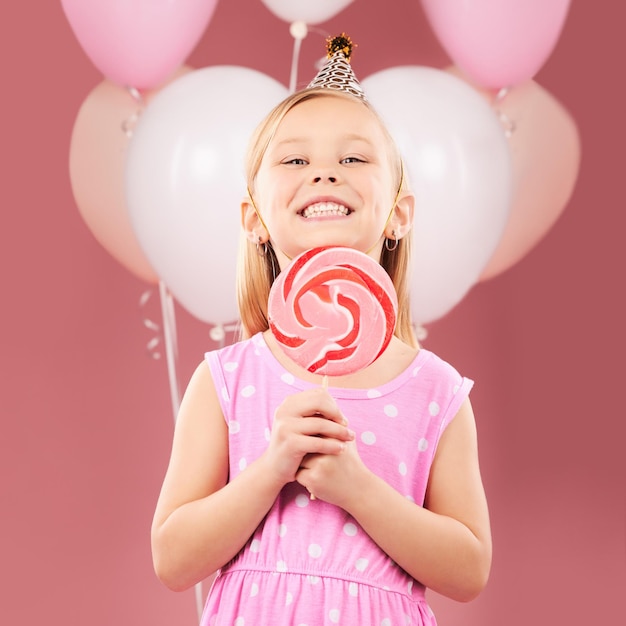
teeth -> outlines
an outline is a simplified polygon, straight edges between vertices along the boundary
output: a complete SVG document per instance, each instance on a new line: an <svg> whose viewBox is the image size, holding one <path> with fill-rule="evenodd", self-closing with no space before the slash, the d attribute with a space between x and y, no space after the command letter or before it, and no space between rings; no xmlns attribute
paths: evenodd
<svg viewBox="0 0 626 626"><path fill-rule="evenodd" d="M302 216L306 218L311 217L317 217L323 215L349 215L349 209L342 205L329 202L323 202L307 206L302 212Z"/></svg>

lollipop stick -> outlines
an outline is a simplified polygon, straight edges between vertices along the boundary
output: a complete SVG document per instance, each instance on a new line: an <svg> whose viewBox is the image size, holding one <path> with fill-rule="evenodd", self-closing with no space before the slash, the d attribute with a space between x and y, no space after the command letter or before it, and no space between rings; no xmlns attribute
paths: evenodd
<svg viewBox="0 0 626 626"><path fill-rule="evenodd" d="M324 375L322 380L322 384L321 385L324 390L328 389L328 375ZM310 492L310 500L314 500L316 499L314 494Z"/></svg>

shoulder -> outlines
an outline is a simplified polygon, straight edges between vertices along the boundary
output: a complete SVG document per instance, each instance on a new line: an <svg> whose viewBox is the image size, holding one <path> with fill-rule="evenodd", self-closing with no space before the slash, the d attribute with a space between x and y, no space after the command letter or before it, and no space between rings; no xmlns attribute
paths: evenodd
<svg viewBox="0 0 626 626"><path fill-rule="evenodd" d="M253 337L234 342L226 346L206 352L204 356L207 362L227 362L241 358L249 351L257 349L262 340L260 334L252 336Z"/></svg>
<svg viewBox="0 0 626 626"><path fill-rule="evenodd" d="M468 392L475 385L473 380L463 375L450 363L429 350L422 348L420 352L417 360L420 376L424 380L437 387L448 389L455 395L459 390L464 389Z"/></svg>

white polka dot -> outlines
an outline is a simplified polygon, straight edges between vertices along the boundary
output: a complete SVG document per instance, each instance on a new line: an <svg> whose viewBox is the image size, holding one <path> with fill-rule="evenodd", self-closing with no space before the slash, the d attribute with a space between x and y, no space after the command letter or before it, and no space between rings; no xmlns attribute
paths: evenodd
<svg viewBox="0 0 626 626"><path fill-rule="evenodd" d="M255 394L256 390L254 386L252 385L246 385L241 391L241 395L246 398L250 397Z"/></svg>
<svg viewBox="0 0 626 626"><path fill-rule="evenodd" d="M271 437L271 432L269 428L267 426L264 430L264 436L265 440L269 442Z"/></svg>
<svg viewBox="0 0 626 626"><path fill-rule="evenodd" d="M293 596L291 592L287 592L285 602L285 606L289 606L293 601Z"/></svg>
<svg viewBox="0 0 626 626"><path fill-rule="evenodd" d="M315 585L319 583L321 579L319 576L307 575L307 580L309 583L310 584Z"/></svg>
<svg viewBox="0 0 626 626"><path fill-rule="evenodd" d="M310 544L308 548L308 554L313 558L319 558L322 554L322 549L320 545L316 544Z"/></svg>
<svg viewBox="0 0 626 626"><path fill-rule="evenodd" d="M428 409L431 416L436 416L438 415L440 411L440 407L438 403L434 401L433 401L429 403Z"/></svg>
<svg viewBox="0 0 626 626"><path fill-rule="evenodd" d="M293 385L295 381L295 379L293 375L287 372L286 372L281 375L281 380L285 383L289 385Z"/></svg>
<svg viewBox="0 0 626 626"><path fill-rule="evenodd" d="M367 445L372 445L376 442L376 438L375 434L370 431L365 431L367 432L363 432L361 436L361 440Z"/></svg>
<svg viewBox="0 0 626 626"><path fill-rule="evenodd" d="M411 495L406 495L405 498L411 502L415 503L415 500L413 496Z"/></svg>
<svg viewBox="0 0 626 626"><path fill-rule="evenodd" d="M424 452L428 447L428 440L424 438L421 438L418 443L418 450L422 452Z"/></svg>
<svg viewBox="0 0 626 626"><path fill-rule="evenodd" d="M454 385L453 389L453 393L456 394L460 388L460 385Z"/></svg>
<svg viewBox="0 0 626 626"><path fill-rule="evenodd" d="M244 617L240 616L236 618L234 622L234 626L245 626L245 621Z"/></svg>
<svg viewBox="0 0 626 626"><path fill-rule="evenodd" d="M368 559L364 558L359 558L355 563L355 567L358 571L363 572L367 568L369 563Z"/></svg>
<svg viewBox="0 0 626 626"><path fill-rule="evenodd" d="M278 534L280 537L284 537L286 535L287 531L287 526L284 524L279 524L278 529Z"/></svg>
<svg viewBox="0 0 626 626"><path fill-rule="evenodd" d="M415 367L412 372L412 376L415 377L419 372L421 368L422 367Z"/></svg>
<svg viewBox="0 0 626 626"><path fill-rule="evenodd" d="M238 366L238 362L231 361L224 363L224 370L228 372L232 372L236 370Z"/></svg>
<svg viewBox="0 0 626 626"><path fill-rule="evenodd" d="M391 619L386 617L382 620L381 621L380 626L391 626L392 624Z"/></svg>
<svg viewBox="0 0 626 626"><path fill-rule="evenodd" d="M251 587L250 596L250 597L254 597L258 595L259 591L259 587L257 583L253 583Z"/></svg>
<svg viewBox="0 0 626 626"><path fill-rule="evenodd" d="M353 523L349 522L344 525L343 530L346 535L351 536L355 536L357 533L357 526Z"/></svg>
<svg viewBox="0 0 626 626"><path fill-rule="evenodd" d="M407 590L410 596L411 594L412 596L413 583L413 582L414 581L410 580L407 585Z"/></svg>
<svg viewBox="0 0 626 626"><path fill-rule="evenodd" d="M241 458L238 464L240 472L241 471L245 470L247 466L247 461L245 458Z"/></svg>
<svg viewBox="0 0 626 626"><path fill-rule="evenodd" d="M385 405L384 409L384 413L389 417L397 417L398 413L398 408L394 405L388 404L390 405Z"/></svg>
<svg viewBox="0 0 626 626"><path fill-rule="evenodd" d="M401 462L399 465L398 469L399 473L403 476L406 476L407 472L407 466L405 462Z"/></svg>
<svg viewBox="0 0 626 626"><path fill-rule="evenodd" d="M339 609L331 609L329 612L329 620L333 623L338 623L340 618L340 613Z"/></svg>
<svg viewBox="0 0 626 626"><path fill-rule="evenodd" d="M228 402L229 400L228 392L226 388L227 387L222 387L221 392L222 397L224 401Z"/></svg>
<svg viewBox="0 0 626 626"><path fill-rule="evenodd" d="M382 395L380 391L377 389L369 389L367 392L367 397L370 398L376 398L381 396Z"/></svg>
<svg viewBox="0 0 626 626"><path fill-rule="evenodd" d="M349 584L348 589L349 595L353 597L357 597L358 595L358 587L357 583L352 582L350 583Z"/></svg>
<svg viewBox="0 0 626 626"><path fill-rule="evenodd" d="M230 420L228 425L230 434L235 434L240 432L240 423L234 420Z"/></svg>
<svg viewBox="0 0 626 626"><path fill-rule="evenodd" d="M257 539L254 539L251 543L250 547L250 551L254 553L258 553L260 550L261 541Z"/></svg>
<svg viewBox="0 0 626 626"><path fill-rule="evenodd" d="M277 571L280 572L287 572L288 570L287 565L285 561L281 560L277 562L276 567Z"/></svg>
<svg viewBox="0 0 626 626"><path fill-rule="evenodd" d="M310 496L305 494L298 494L295 499L295 503L298 507L303 508L309 505L310 500Z"/></svg>

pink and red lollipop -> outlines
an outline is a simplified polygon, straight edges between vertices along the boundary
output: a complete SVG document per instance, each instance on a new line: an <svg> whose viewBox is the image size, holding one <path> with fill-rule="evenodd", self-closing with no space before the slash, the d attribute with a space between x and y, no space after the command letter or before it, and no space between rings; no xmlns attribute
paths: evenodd
<svg viewBox="0 0 626 626"><path fill-rule="evenodd" d="M350 374L368 366L385 350L393 335L397 314L397 297L392 281L384 268L366 254L345 247L321 247L306 251L297 257L282 271L272 285L268 305L268 314L270 328L279 345L290 358L308 371L322 375L337 376Z"/></svg>

